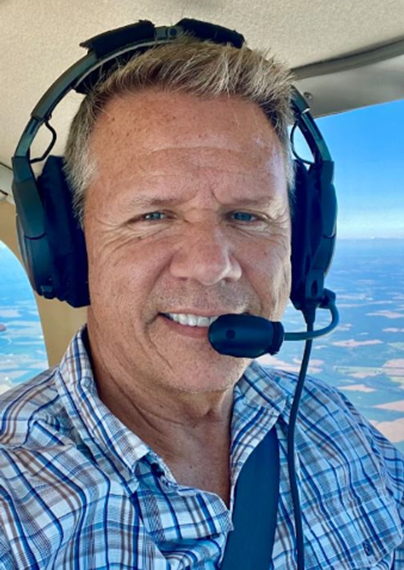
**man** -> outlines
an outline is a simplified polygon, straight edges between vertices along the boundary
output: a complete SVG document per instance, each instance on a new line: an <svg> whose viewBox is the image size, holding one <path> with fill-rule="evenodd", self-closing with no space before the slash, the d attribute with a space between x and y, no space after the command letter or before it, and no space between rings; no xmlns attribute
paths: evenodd
<svg viewBox="0 0 404 570"><path fill-rule="evenodd" d="M6 394L0 408L1 427L0 568L171 569L220 567L232 522L235 484L248 457L274 425L280 448L280 497L273 558L274 569L296 568L294 517L286 459L286 441L295 376L276 372L248 360L218 355L207 341L208 326L219 314L248 313L279 321L290 293L290 215L288 189L292 176L287 130L291 83L286 69L252 51L181 38L169 46L155 48L134 59L107 78L84 101L72 125L66 150L66 166L86 239L91 303L86 327L77 333L60 365ZM296 438L299 484L305 534L305 568L404 568L403 535L404 458L335 391L309 378L301 402Z"/></svg>

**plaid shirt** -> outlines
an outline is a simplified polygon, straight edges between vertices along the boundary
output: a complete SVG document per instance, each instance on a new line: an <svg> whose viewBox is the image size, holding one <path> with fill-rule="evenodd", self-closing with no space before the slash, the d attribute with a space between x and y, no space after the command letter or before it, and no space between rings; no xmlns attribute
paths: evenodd
<svg viewBox="0 0 404 570"><path fill-rule="evenodd" d="M291 570L296 567L296 547L293 510L286 459L286 437L296 376L277 372L253 362L234 389L234 407L231 429L231 502L230 510L216 494L178 485L164 461L112 414L99 399L82 336L78 332L59 366L4 394L0 406L0 570L44 569L94 570L113 569L170 570L219 568L227 537L232 528L231 518L235 484L241 469L250 453L275 424L280 446L280 498L273 556L274 570ZM404 569L403 525L404 521L404 458L352 406L339 392L316 380L308 378L302 398L296 431L297 471L304 525L306 569Z"/></svg>

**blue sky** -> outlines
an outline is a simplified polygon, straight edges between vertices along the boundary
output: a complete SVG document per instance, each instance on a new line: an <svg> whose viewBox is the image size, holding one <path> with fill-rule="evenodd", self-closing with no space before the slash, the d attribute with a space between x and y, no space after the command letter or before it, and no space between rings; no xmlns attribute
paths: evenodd
<svg viewBox="0 0 404 570"><path fill-rule="evenodd" d="M339 209L338 224L338 238L404 238L404 100L373 106L319 119L317 122L329 147L336 166L335 183L337 191Z"/></svg>

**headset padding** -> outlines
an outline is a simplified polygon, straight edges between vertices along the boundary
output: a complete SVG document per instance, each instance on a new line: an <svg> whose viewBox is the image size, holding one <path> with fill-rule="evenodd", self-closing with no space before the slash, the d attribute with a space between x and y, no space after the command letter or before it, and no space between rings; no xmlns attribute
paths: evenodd
<svg viewBox="0 0 404 570"><path fill-rule="evenodd" d="M63 170L63 158L50 155L46 162L43 171L38 180L39 191L44 205L46 234L50 249L53 263L52 276L56 297L67 302L74 307L84 306L89 304L87 256L84 235L73 212L72 194Z"/></svg>
<svg viewBox="0 0 404 570"><path fill-rule="evenodd" d="M309 172L301 161L295 161L296 172L293 210L292 215L292 289L290 297L296 309L305 309L308 302L312 299L322 297L323 291L323 276L314 269L314 261L322 238L322 217L319 193L318 180L315 169L312 165Z"/></svg>

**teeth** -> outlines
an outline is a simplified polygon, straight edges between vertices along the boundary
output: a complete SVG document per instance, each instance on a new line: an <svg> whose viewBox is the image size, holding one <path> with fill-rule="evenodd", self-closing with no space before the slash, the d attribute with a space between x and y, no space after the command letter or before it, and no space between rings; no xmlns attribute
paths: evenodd
<svg viewBox="0 0 404 570"><path fill-rule="evenodd" d="M216 319L217 321L218 316L212 317L203 317L195 315L187 314L176 314L168 313L164 315L174 321L183 325L195 327L209 327Z"/></svg>

